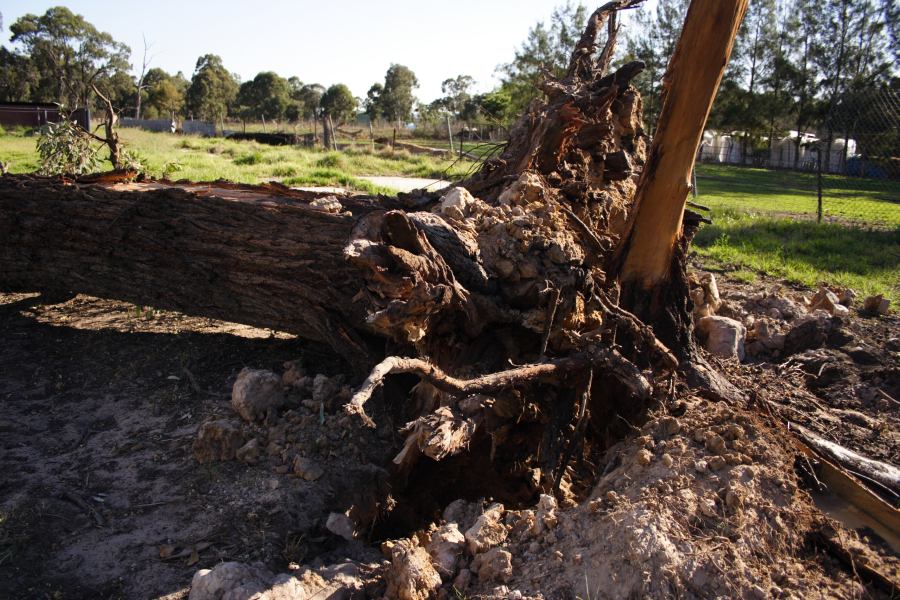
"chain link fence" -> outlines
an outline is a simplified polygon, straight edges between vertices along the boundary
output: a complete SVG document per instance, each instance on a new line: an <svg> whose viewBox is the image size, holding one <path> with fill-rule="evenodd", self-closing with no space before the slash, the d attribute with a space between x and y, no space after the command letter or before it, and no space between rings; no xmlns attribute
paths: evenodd
<svg viewBox="0 0 900 600"><path fill-rule="evenodd" d="M697 187L701 198L710 191L715 199L718 190L732 189L724 207L792 218L800 217L861 227L900 228L900 95L896 89L884 87L864 89L842 95L829 107L818 125L806 130L764 134L706 131L697 159Z"/></svg>

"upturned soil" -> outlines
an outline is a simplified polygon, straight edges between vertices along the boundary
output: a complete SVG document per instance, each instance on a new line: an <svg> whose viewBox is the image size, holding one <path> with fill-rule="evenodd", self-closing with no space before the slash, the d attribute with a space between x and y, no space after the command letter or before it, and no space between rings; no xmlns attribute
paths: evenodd
<svg viewBox="0 0 900 600"><path fill-rule="evenodd" d="M0 598L187 598L198 570L242 562L243 577L264 591L279 572L327 592L318 597L483 598L728 597L893 597L900 582L897 541L845 516L815 482L814 467L793 445L787 422L798 423L861 454L897 465L900 457L900 320L894 316L831 318L825 339L787 350L752 352L745 362L709 359L746 394L746 402L734 406L702 398L679 386L672 399L629 426L632 433L608 450L593 470L599 474L586 493L521 497L502 488L503 465L484 459L421 467L401 484L391 473L390 464L402 441L391 409L375 402L371 413L378 426L371 430L341 410L355 384L338 359L309 344L280 333L82 296L54 301L34 295L0 293ZM813 293L768 280L745 285L722 274L719 282L725 313L739 320L767 318L779 332L791 328L783 310L772 312L772 297L802 304L801 295ZM287 404L256 422L244 422L231 407L232 384L244 367L271 370L284 378ZM223 424L257 449L236 459L199 461L207 450L195 443L205 422ZM273 588L255 598L306 598L315 594L277 595ZM430 575L449 551L449 567ZM191 598L219 598L196 591Z"/></svg>

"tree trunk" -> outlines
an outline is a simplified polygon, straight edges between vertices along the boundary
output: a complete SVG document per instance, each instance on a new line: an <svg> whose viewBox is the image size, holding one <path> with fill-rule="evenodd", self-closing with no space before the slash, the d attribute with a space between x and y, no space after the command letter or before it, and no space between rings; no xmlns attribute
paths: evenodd
<svg viewBox="0 0 900 600"><path fill-rule="evenodd" d="M623 302L641 317L655 316L653 320L669 343L687 343L682 337L687 317L683 310L673 310L685 306L669 294L671 287L685 288L679 276L684 270L675 264L676 253L687 245L682 242L684 208L690 191L690 176L705 125L728 61L736 34L748 4L748 0L693 0L688 10L682 34L667 70L663 104L646 167L643 171L623 253L621 276ZM676 289L675 293L683 297L684 289Z"/></svg>
<svg viewBox="0 0 900 600"><path fill-rule="evenodd" d="M531 491L569 490L598 460L577 461L578 472L569 466L570 458L603 451L671 387L677 363L672 351L637 317L620 306L616 267L624 257L624 277L631 290L686 278L674 246L680 244L684 195L670 199L662 194L684 191L703 125L728 53L705 39L729 46L747 0L694 0L685 30L688 49L679 49L669 71L672 85L654 147L656 151L642 178L640 213L629 221L646 150L639 95L630 82L644 67L637 61L606 75L617 33L616 11L636 4L636 0L615 0L593 12L565 76L544 82L545 102L535 102L514 127L506 149L458 187L444 194L401 194L399 198L318 198L276 186L256 187L216 184L73 182L22 177L0 179L0 288L23 290L65 289L285 330L332 346L359 372L375 367L346 410L371 424L369 400L387 377L402 373L390 393L393 418L406 422L407 441L394 463L407 473L423 455L435 460L466 460L466 456L485 453L508 467L501 476L532 482ZM667 303L685 312L689 296L684 285L669 288ZM690 325L683 320L669 340L689 345ZM609 38L598 54L596 38L605 23ZM710 25L723 17L729 25L725 34ZM697 56L691 43L706 49Z"/></svg>

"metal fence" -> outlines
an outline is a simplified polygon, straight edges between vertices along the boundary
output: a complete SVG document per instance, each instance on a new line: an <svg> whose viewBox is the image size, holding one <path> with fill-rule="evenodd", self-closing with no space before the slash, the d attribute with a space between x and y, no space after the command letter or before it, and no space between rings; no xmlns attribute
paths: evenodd
<svg viewBox="0 0 900 600"><path fill-rule="evenodd" d="M786 215L793 214L828 222L867 227L900 227L900 95L896 89L885 87L864 89L842 95L827 107L824 117L817 126L806 131L789 131L776 135L706 131L696 161L702 165L731 165L737 168L767 169L773 172L770 178L774 186L782 186L784 193L807 198L808 202L790 204L790 210L772 210ZM759 189L760 193L778 196L778 189ZM703 190L703 166L698 189ZM736 198L734 208L740 208L740 200Z"/></svg>

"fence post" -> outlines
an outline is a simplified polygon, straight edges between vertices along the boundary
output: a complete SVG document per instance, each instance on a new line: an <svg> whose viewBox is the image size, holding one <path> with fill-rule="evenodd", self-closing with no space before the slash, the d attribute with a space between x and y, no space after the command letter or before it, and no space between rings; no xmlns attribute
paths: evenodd
<svg viewBox="0 0 900 600"><path fill-rule="evenodd" d="M451 128L450 119L449 115L446 115L446 120L448 135L450 150L451 155L455 153L454 148Z"/></svg>
<svg viewBox="0 0 900 600"><path fill-rule="evenodd" d="M822 147L820 143L817 149L817 195L818 199L817 210L817 222L821 224L823 217L823 176L822 153Z"/></svg>

